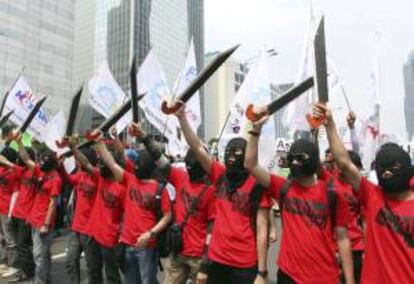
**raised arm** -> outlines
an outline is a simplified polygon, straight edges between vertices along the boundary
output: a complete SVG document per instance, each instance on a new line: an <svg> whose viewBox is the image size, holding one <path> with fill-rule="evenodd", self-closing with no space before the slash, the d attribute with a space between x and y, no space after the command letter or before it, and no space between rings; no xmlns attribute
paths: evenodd
<svg viewBox="0 0 414 284"><path fill-rule="evenodd" d="M184 136L190 148L193 152L201 165L208 175L210 173L213 160L211 156L206 152L201 141L197 135L193 130L190 125L186 117L185 112L185 106L183 105L175 114L177 117L181 127Z"/></svg>
<svg viewBox="0 0 414 284"><path fill-rule="evenodd" d="M153 139L151 139L143 129L139 123L132 123L130 127L130 131L129 131L131 135L137 137L144 145L154 160L158 168L164 169L170 166L170 160L162 153L158 147L154 144Z"/></svg>
<svg viewBox="0 0 414 284"><path fill-rule="evenodd" d="M84 169L86 169L88 173L92 173L94 168L94 167L90 162L85 155L84 156L78 148L77 149L78 139L76 138L69 138L69 145L76 160L81 164Z"/></svg>
<svg viewBox="0 0 414 284"><path fill-rule="evenodd" d="M2 155L0 155L0 165L6 167L6 168L10 168L14 166L14 164L7 159L7 158Z"/></svg>
<svg viewBox="0 0 414 284"><path fill-rule="evenodd" d="M249 136L246 151L245 161L244 165L247 170L252 174L261 185L267 188L270 186L270 174L262 167L258 163L258 145L261 131L263 124L267 121L268 117L267 116L252 124L253 128Z"/></svg>
<svg viewBox="0 0 414 284"><path fill-rule="evenodd" d="M102 140L98 140L96 149L107 167L111 170L116 181L122 181L124 172L124 170L115 160L112 155L109 151L106 146L103 142Z"/></svg>
<svg viewBox="0 0 414 284"><path fill-rule="evenodd" d="M31 159L24 146L21 137L20 133L17 140L18 148L19 155L22 160L30 170L32 173L35 167L35 162Z"/></svg>
<svg viewBox="0 0 414 284"><path fill-rule="evenodd" d="M327 107L320 104L315 104L313 111L315 117L326 117L326 121L325 125L328 139L330 147L336 163L339 169L340 169L348 184L352 186L354 190L359 190L360 185L361 181L361 176L358 169L352 162L345 147L342 142L338 134L333 117L332 113Z"/></svg>

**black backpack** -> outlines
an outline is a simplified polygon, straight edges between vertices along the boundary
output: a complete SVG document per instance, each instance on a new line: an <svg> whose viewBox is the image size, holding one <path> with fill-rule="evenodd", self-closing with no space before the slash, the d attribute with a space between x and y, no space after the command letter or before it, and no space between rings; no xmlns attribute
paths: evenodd
<svg viewBox="0 0 414 284"><path fill-rule="evenodd" d="M327 184L327 196L329 212L331 218L332 224L332 229L335 225L336 215L337 199L334 182L334 178L331 177L328 181ZM283 210L283 206L287 195L292 185L292 179L288 177L282 186L280 194L279 206L281 213Z"/></svg>

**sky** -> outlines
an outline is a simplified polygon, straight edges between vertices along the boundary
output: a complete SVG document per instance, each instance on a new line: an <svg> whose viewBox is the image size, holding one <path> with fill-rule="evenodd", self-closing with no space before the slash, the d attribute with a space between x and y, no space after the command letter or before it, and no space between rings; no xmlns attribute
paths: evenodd
<svg viewBox="0 0 414 284"><path fill-rule="evenodd" d="M318 0L315 9L325 13L325 24L327 43L327 53L334 61L349 98L352 109L362 118L367 115L369 102L368 98L368 79L371 71L376 38L376 33L380 33L382 39L380 49L380 73L381 131L390 134L395 134L405 138L404 99L404 89L402 68L410 51L414 50L414 0ZM300 56L310 16L310 0L205 0L205 52L225 49L240 42L241 46L235 55L236 59L243 61L256 55L263 48L275 48L280 54L269 59L271 78L274 83L288 83L294 81L298 72ZM345 124L346 104L341 96L331 99L332 108L337 109L340 126Z"/></svg>

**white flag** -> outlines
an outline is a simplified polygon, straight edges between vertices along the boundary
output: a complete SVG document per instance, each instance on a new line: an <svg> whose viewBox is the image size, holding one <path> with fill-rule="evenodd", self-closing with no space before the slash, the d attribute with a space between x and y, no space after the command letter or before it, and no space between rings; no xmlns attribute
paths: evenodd
<svg viewBox="0 0 414 284"><path fill-rule="evenodd" d="M89 90L90 94L88 98L88 101L91 107L99 113L106 118L110 117L117 109L119 109L126 100L126 95L120 87L114 78L110 70L107 62L105 60L100 67L97 74L89 81ZM117 131L119 133L124 130L128 123L132 122L132 115L129 111L124 117L120 119L116 125Z"/></svg>
<svg viewBox="0 0 414 284"><path fill-rule="evenodd" d="M368 86L368 94L370 97L369 101L371 104L369 114L365 120L362 127L361 131L365 137L362 150L362 161L365 169L370 169L372 161L375 159L375 155L378 148L379 143L380 131L379 119L380 113L380 104L379 69L379 50L380 40L378 37L373 56L373 64L369 79Z"/></svg>
<svg viewBox="0 0 414 284"><path fill-rule="evenodd" d="M4 108L3 113L7 113L12 110L14 110L14 114L9 119L18 126L22 125L37 102L37 98L32 91L30 87L24 77L20 75L12 88L9 92ZM45 127L49 121L49 117L45 112L42 107L38 112L26 131L31 135L36 138L39 142L43 142L42 133L43 135Z"/></svg>
<svg viewBox="0 0 414 284"><path fill-rule="evenodd" d="M178 138L178 121L174 119L168 119L168 125L167 122L167 116L161 110L161 105L164 100L168 101L171 99L171 95L168 86L165 74L158 60L155 55L153 50L151 50L142 64L138 73L139 93L146 93L143 99L139 101L139 105L144 112L147 120L162 133L164 134L169 141L169 147L176 149L181 149L181 144Z"/></svg>
<svg viewBox="0 0 414 284"><path fill-rule="evenodd" d="M173 89L176 89L176 95L181 94L192 82L196 78L198 73L197 70L195 54L193 40L191 40L190 46L187 57L184 69L182 70L176 83L177 87ZM186 104L186 115L189 122L193 129L196 131L201 123L201 116L200 103L199 92L197 91Z"/></svg>
<svg viewBox="0 0 414 284"><path fill-rule="evenodd" d="M230 110L230 116L220 141L219 149L222 154L224 147L231 138L243 136L247 136L247 132L250 125L245 115L248 104L253 104L257 106L263 106L268 104L272 101L268 68L267 64L268 60L268 55L266 51L262 51L258 60L251 69L247 75L242 85L233 100ZM276 143L274 119L271 117L263 127L259 147L259 163L264 166L270 171L274 171L277 164L275 161L277 144Z"/></svg>
<svg viewBox="0 0 414 284"><path fill-rule="evenodd" d="M61 109L56 115L52 117L46 127L48 131L45 131L44 137L44 142L48 148L54 151L59 155L65 152L70 150L68 147L62 148L57 147L56 142L57 141L61 140L64 136L67 123L64 114L64 113ZM75 169L76 165L75 159L72 155L70 158L66 158L64 162L65 169L69 174Z"/></svg>

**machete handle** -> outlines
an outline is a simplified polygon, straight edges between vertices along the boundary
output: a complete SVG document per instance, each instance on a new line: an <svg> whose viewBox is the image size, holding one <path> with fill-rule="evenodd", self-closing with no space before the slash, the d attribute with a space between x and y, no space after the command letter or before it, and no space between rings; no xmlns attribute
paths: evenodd
<svg viewBox="0 0 414 284"><path fill-rule="evenodd" d="M57 147L61 149L66 147L69 146L69 138L65 137L60 140L56 140L55 143Z"/></svg>
<svg viewBox="0 0 414 284"><path fill-rule="evenodd" d="M315 117L308 113L307 115L306 113L306 118L310 126L315 129L319 128L325 122L326 118L325 116L323 117Z"/></svg>
<svg viewBox="0 0 414 284"><path fill-rule="evenodd" d="M267 115L269 114L267 113L269 112L265 111L258 113L254 112L254 106L253 104L249 104L247 107L246 112L246 116L250 121L255 122L259 120Z"/></svg>
<svg viewBox="0 0 414 284"><path fill-rule="evenodd" d="M161 107L162 112L165 114L169 115L175 113L183 104L182 102L178 101L176 101L172 107L168 107L168 105L166 101L163 101Z"/></svg>
<svg viewBox="0 0 414 284"><path fill-rule="evenodd" d="M86 133L85 137L87 141L94 141L102 134L98 131L96 134L92 134L92 131L88 130Z"/></svg>

